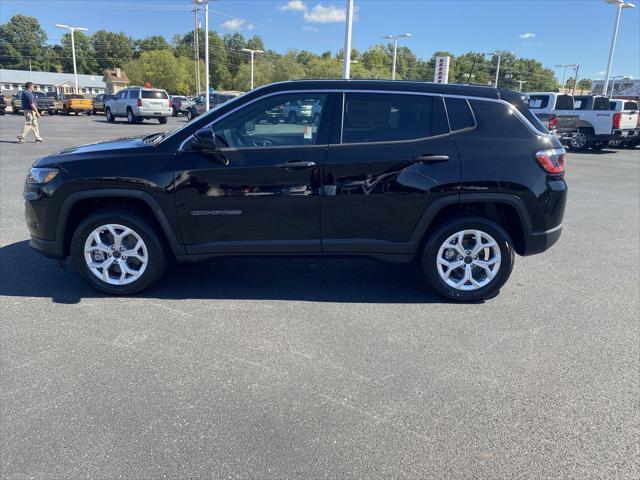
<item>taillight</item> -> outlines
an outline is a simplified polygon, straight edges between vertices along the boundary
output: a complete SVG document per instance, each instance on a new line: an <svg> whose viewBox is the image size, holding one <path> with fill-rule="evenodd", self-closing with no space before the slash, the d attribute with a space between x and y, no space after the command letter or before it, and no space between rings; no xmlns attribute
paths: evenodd
<svg viewBox="0 0 640 480"><path fill-rule="evenodd" d="M553 174L559 174L564 172L564 167L566 155L566 152L564 148L555 148L553 149L541 150L536 153L536 158L541 167L547 172Z"/></svg>
<svg viewBox="0 0 640 480"><path fill-rule="evenodd" d="M138 98L137 101L137 105L138 107L142 107L142 102L141 98Z"/></svg>
<svg viewBox="0 0 640 480"><path fill-rule="evenodd" d="M621 113L615 113L613 116L613 129L618 129L620 128L621 118Z"/></svg>
<svg viewBox="0 0 640 480"><path fill-rule="evenodd" d="M172 108L173 108L174 105L172 100L169 100L169 107Z"/></svg>
<svg viewBox="0 0 640 480"><path fill-rule="evenodd" d="M554 129L557 127L558 123L558 118L555 116L549 120L549 125L550 129Z"/></svg>

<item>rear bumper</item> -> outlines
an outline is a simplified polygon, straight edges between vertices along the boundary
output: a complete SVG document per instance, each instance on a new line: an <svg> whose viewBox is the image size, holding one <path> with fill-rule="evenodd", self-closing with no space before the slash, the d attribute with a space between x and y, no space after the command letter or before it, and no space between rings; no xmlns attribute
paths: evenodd
<svg viewBox="0 0 640 480"><path fill-rule="evenodd" d="M640 136L640 129L617 129L613 130L613 136L616 137L620 137L628 139L631 139L635 137Z"/></svg>
<svg viewBox="0 0 640 480"><path fill-rule="evenodd" d="M533 255L544 252L556 243L559 239L562 232L563 226L561 223L560 225L544 232L526 232L524 240L524 249L523 256Z"/></svg>
<svg viewBox="0 0 640 480"><path fill-rule="evenodd" d="M173 110L170 106L166 109L150 109L138 108L136 112L134 109L134 114L139 117L148 118L165 117L169 117L173 115Z"/></svg>

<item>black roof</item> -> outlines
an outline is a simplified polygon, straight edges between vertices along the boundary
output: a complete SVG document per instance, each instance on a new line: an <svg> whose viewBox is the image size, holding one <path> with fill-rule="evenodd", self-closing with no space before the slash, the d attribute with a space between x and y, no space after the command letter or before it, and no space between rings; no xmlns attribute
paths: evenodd
<svg viewBox="0 0 640 480"><path fill-rule="evenodd" d="M359 89L393 91L407 91L468 96L495 99L501 99L513 102L524 99L525 94L504 89L498 89L487 86L452 84L443 84L419 81L387 80L357 80L332 79L328 80L295 80L275 83L258 88L261 93L284 90L289 88L300 89L334 89L355 90Z"/></svg>

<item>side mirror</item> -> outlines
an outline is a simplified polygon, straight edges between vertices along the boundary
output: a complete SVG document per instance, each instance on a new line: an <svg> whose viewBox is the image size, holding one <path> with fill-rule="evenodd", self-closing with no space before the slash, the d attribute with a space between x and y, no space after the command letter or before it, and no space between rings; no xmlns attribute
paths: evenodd
<svg viewBox="0 0 640 480"><path fill-rule="evenodd" d="M195 143L194 147L199 150L205 152L213 152L220 148L220 142L216 138L211 128L202 128L204 129L197 130L194 134Z"/></svg>

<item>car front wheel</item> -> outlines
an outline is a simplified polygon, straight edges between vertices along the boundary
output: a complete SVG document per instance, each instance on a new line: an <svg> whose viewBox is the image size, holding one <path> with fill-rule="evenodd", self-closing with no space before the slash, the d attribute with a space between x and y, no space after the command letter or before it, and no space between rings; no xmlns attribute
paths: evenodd
<svg viewBox="0 0 640 480"><path fill-rule="evenodd" d="M512 271L514 263L514 250L512 242L506 231L494 221L480 217L468 217L452 221L442 226L430 236L423 251L422 262L423 271L428 282L435 291L444 297L454 301L467 302L484 300L493 297L507 281Z"/></svg>
<svg viewBox="0 0 640 480"><path fill-rule="evenodd" d="M76 229L73 235L71 246L71 255L75 266L82 278L96 289L113 295L124 295L139 292L159 280L166 267L166 257L160 235L157 231L144 217L124 211L105 211L97 211L84 220Z"/></svg>
<svg viewBox="0 0 640 480"><path fill-rule="evenodd" d="M114 122L115 120L115 118L112 113L109 107L105 111L106 120L109 122Z"/></svg>
<svg viewBox="0 0 640 480"><path fill-rule="evenodd" d="M190 121L194 118L194 116L191 110L187 110L187 120Z"/></svg>

